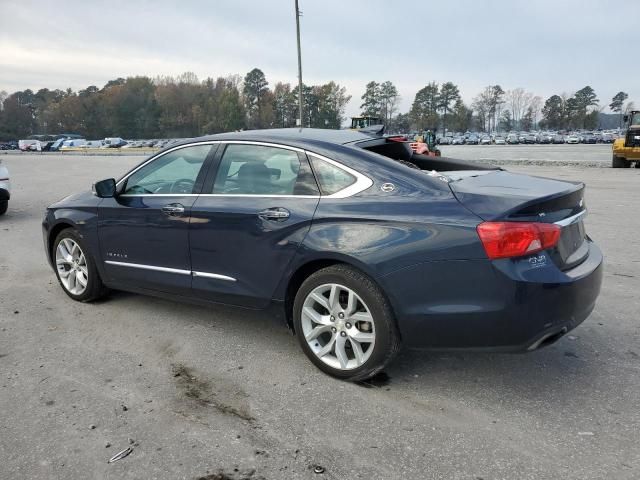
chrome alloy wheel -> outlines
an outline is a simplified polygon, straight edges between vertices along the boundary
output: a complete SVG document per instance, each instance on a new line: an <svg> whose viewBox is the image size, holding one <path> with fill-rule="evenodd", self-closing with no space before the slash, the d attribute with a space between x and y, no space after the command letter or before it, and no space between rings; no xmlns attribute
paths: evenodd
<svg viewBox="0 0 640 480"><path fill-rule="evenodd" d="M57 272L61 282L66 290L73 295L80 295L85 291L88 281L88 268L86 262L85 256L80 247L75 241L69 238L64 238L57 244L55 256Z"/></svg>
<svg viewBox="0 0 640 480"><path fill-rule="evenodd" d="M319 359L332 368L343 370L351 370L364 364L369 358L374 350L375 338L375 327L373 317L369 309L359 296L350 288L337 284L325 284L317 287L308 294L303 303L301 314L301 323L304 336L310 348Z"/></svg>

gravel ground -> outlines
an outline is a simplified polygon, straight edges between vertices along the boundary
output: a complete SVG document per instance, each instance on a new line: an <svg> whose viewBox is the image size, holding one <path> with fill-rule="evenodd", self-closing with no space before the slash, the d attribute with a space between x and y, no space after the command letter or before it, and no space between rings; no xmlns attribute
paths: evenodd
<svg viewBox="0 0 640 480"><path fill-rule="evenodd" d="M205 308L117 292L96 305L74 303L62 292L44 258L40 225L45 206L69 193L88 188L93 180L120 175L141 157L94 157L47 155L9 155L0 157L9 167L15 189L8 213L0 222L0 479L153 478L302 479L384 478L393 479L640 479L640 326L638 322L640 278L640 219L635 215L640 199L640 171L560 166L513 166L510 170L587 182L587 230L606 254L606 269L602 293L595 311L579 328L550 347L524 355L403 352L381 377L366 385L343 383L322 374L307 361L293 338L281 324L264 314L224 308ZM574 151L569 147L496 147L476 149L503 154L507 148ZM107 464L109 457L131 445L134 452L118 462ZM601 146L581 146L584 151L597 152ZM324 468L322 475L312 472L316 464Z"/></svg>
<svg viewBox="0 0 640 480"><path fill-rule="evenodd" d="M612 156L612 146L608 144L548 145L541 145L445 145L440 147L443 156L499 165L507 165L520 164L545 166L550 164L568 166L610 167Z"/></svg>

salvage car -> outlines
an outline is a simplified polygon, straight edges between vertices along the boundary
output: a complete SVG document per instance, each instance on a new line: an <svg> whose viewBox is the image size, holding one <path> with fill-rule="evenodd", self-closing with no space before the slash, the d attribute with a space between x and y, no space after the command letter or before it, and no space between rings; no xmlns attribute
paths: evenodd
<svg viewBox="0 0 640 480"><path fill-rule="evenodd" d="M11 187L9 173L8 169L3 165L0 159L0 215L5 214L8 209L8 203L10 199Z"/></svg>
<svg viewBox="0 0 640 480"><path fill-rule="evenodd" d="M402 345L409 347L526 352L550 344L580 324L592 312L601 286L603 254L585 232L584 184L529 176L438 157L414 154L409 144L353 130L278 129L221 134L183 141L155 154L117 180L111 178L94 183L93 190L72 195L48 207L43 222L45 252L64 292L74 300L85 302L99 299L109 288L207 304L218 303L279 313L295 333L304 353L322 371L342 379L363 380L384 369Z"/></svg>

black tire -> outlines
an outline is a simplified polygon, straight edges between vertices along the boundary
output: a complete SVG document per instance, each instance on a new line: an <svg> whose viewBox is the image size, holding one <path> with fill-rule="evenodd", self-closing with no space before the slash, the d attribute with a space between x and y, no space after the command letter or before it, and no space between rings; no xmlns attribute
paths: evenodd
<svg viewBox="0 0 640 480"><path fill-rule="evenodd" d="M8 209L8 200L1 200L0 203L0 215L2 215L6 213Z"/></svg>
<svg viewBox="0 0 640 480"><path fill-rule="evenodd" d="M627 160L621 157L618 157L614 155L612 159L612 168L629 168L630 164Z"/></svg>
<svg viewBox="0 0 640 480"><path fill-rule="evenodd" d="M68 228L61 231L57 236L53 244L51 255L55 266L55 260L56 250L61 241L68 238L76 242L84 254L87 268L87 284L85 290L80 294L76 295L69 291L64 285L60 277L58 269L54 268L58 281L63 291L72 299L81 302L91 302L96 300L105 296L108 290L103 284L100 278L92 255L86 243L78 231L72 228Z"/></svg>
<svg viewBox="0 0 640 480"><path fill-rule="evenodd" d="M293 309L293 317L294 329L303 351L315 366L324 372L339 379L353 381L363 381L377 374L392 360L399 350L401 342L395 319L390 305L381 289L366 275L354 268L346 265L335 265L317 271L304 281L296 294ZM374 320L375 336L373 351L370 356L361 366L348 370L343 370L329 366L320 359L311 349L304 337L302 322L302 307L307 296L311 291L320 286L329 283L334 283L342 285L354 291L367 306Z"/></svg>

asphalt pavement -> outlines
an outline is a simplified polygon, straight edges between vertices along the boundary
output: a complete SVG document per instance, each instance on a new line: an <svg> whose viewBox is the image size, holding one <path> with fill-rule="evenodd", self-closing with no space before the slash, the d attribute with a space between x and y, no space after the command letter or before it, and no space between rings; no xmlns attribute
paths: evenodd
<svg viewBox="0 0 640 480"><path fill-rule="evenodd" d="M554 164L511 166L512 171L586 182L587 231L600 246L606 257L604 284L596 309L582 325L550 347L522 355L403 351L381 376L366 385L345 383L322 374L304 356L294 338L280 322L259 312L219 307L206 308L119 292L96 304L75 303L63 293L45 259L40 226L45 206L71 193L89 188L93 181L122 174L142 158L122 156L1 155L11 173L14 190L7 215L0 218L0 479L197 479L521 479L640 479L640 216L640 169L587 168ZM578 153L568 146L560 146L576 158L601 146L584 146ZM477 147L476 152L506 148L539 149L546 146ZM133 451L113 464L106 461L129 446Z"/></svg>
<svg viewBox="0 0 640 480"><path fill-rule="evenodd" d="M612 158L612 144L579 144L575 145L563 144L537 144L535 145L444 145L439 147L443 156L454 158L498 165L526 164L543 166L551 164L555 165L574 166L610 167Z"/></svg>

